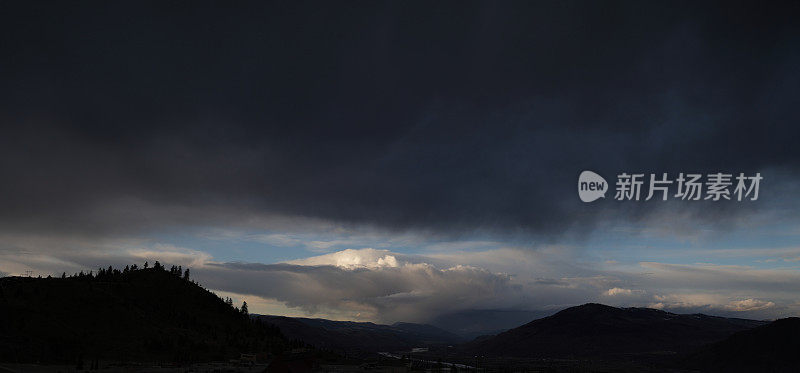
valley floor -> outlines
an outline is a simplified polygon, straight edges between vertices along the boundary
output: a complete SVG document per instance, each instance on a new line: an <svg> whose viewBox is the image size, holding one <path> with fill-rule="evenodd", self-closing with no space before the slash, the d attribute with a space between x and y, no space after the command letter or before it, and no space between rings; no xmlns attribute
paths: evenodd
<svg viewBox="0 0 800 373"><path fill-rule="evenodd" d="M258 364L251 366L242 366L221 362L215 363L201 363L182 366L168 365L139 364L121 365L106 365L96 370L76 369L75 365L50 365L28 364L0 364L0 373L66 373L89 372L107 373L116 372L145 373L184 373L188 372L201 373L221 373L225 372L238 373L249 373L264 372L266 368L266 364Z"/></svg>

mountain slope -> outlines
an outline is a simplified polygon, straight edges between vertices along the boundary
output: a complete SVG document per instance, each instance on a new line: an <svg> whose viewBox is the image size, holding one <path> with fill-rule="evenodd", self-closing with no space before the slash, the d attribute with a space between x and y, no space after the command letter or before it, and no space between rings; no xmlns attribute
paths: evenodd
<svg viewBox="0 0 800 373"><path fill-rule="evenodd" d="M465 310L441 315L432 320L431 324L443 329L457 334L467 340L471 340L480 336L497 334L524 324L532 320L551 315L555 312L551 311L541 310L536 311L526 310L521 310L486 309L482 310Z"/></svg>
<svg viewBox="0 0 800 373"><path fill-rule="evenodd" d="M318 347L340 350L374 352L407 349L415 347L458 343L461 339L457 335L429 325L408 323L396 323L392 325L384 325L365 322L337 321L323 319L297 318L278 316L257 316L260 321L277 326L287 338L300 340Z"/></svg>
<svg viewBox="0 0 800 373"><path fill-rule="evenodd" d="M689 366L711 372L796 372L800 366L800 318L794 317L778 320L766 325L736 333L724 340L705 347L690 355L686 360Z"/></svg>
<svg viewBox="0 0 800 373"><path fill-rule="evenodd" d="M260 352L284 348L287 344L277 329L254 323L215 295L196 284L162 269L150 268L130 271L116 271L97 276L85 275L63 278L32 278L12 277L0 278L0 361L20 362L29 361L56 362L73 362L81 360L103 359L119 361L199 361L238 357L239 352Z"/></svg>
<svg viewBox="0 0 800 373"><path fill-rule="evenodd" d="M709 316L700 314L682 315L646 308L618 308L597 304L587 304L563 310L551 316L536 320L493 337L476 340L463 347L466 352L498 356L533 357L609 357L640 354L668 354L685 351L709 343L721 340L734 333L764 324L757 321Z"/></svg>

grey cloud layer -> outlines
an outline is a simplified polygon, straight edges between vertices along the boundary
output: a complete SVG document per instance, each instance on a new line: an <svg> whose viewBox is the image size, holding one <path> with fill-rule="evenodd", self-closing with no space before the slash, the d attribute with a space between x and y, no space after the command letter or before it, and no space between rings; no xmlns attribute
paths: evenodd
<svg viewBox="0 0 800 373"><path fill-rule="evenodd" d="M448 259L441 258L409 257L391 252L366 249L344 251L298 261L294 264L214 264L201 269L200 274L208 282L210 287L277 300L312 315L340 314L381 322L410 321L428 322L435 317L466 310L485 309L553 310L592 301L621 306L655 307L678 312L699 312L740 317L772 318L799 314L800 306L796 301L797 273L791 270L760 270L751 268L714 265L677 265L662 263L642 263L635 269L608 268L570 265L531 252L505 249L485 252L468 253ZM505 268L508 272L491 272L481 266ZM559 274L570 273L575 275L555 277ZM424 262L439 262L435 266Z"/></svg>
<svg viewBox="0 0 800 373"><path fill-rule="evenodd" d="M429 320L438 315L459 309L484 308L503 305L509 298L520 295L518 288L510 284L508 276L492 273L475 267L458 267L439 269L425 264L405 265L399 267L365 268L348 269L334 266L303 266L278 264L274 265L251 266L223 265L202 269L202 275L210 280L207 286L223 288L232 292L255 295L280 301L291 307L298 307L309 313L336 311L350 311L350 314L361 313L362 318L386 321L410 320L414 321ZM231 276L237 280L230 281Z"/></svg>
<svg viewBox="0 0 800 373"><path fill-rule="evenodd" d="M339 4L265 3L234 10L192 3L192 12L177 12L171 6L141 3L90 5L18 3L2 4L0 36L5 51L0 76L6 87L0 95L0 120L5 128L0 139L0 221L6 230L89 232L112 235L190 225L238 225L298 216L393 230L409 228L456 235L477 230L507 234L558 234L571 229L585 231L610 219L637 220L661 210L659 203L628 205L604 201L586 207L575 198L575 180L580 170L591 169L607 176L619 172L765 172L765 184L760 203L680 205L698 222L726 224L787 203L797 207L797 199L775 188L795 183L800 156L796 146L800 83L796 7L727 5L725 13L704 4L680 9L657 3L524 3L420 4L372 3L352 8Z"/></svg>

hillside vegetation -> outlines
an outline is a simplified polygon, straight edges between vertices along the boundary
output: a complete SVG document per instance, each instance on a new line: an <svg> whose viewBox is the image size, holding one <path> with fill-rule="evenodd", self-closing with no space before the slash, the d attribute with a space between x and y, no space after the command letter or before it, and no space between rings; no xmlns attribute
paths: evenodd
<svg viewBox="0 0 800 373"><path fill-rule="evenodd" d="M238 357L240 353L279 353L291 346L277 328L249 319L245 306L239 309L189 279L189 273L174 267L168 270L156 262L155 267L138 269L136 265L120 270L110 268L87 274L83 273L56 278L0 277L0 360L10 362L79 362L101 359L119 361L168 361L173 362L206 361Z"/></svg>

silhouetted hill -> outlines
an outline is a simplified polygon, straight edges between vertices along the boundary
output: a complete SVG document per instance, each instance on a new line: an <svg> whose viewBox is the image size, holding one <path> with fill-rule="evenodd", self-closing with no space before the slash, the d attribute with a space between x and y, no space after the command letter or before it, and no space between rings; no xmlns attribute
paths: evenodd
<svg viewBox="0 0 800 373"><path fill-rule="evenodd" d="M489 338L482 338L463 346L466 352L491 356L536 357L616 357L647 354L671 354L690 350L699 346L721 340L736 332L764 324L759 321L708 316L702 314L682 315L649 308L618 308L597 304L586 304L563 310L551 316L539 319Z"/></svg>
<svg viewBox="0 0 800 373"><path fill-rule="evenodd" d="M436 327L429 325L409 323L396 323L392 325L384 325L365 322L335 321L323 319L301 318L295 318L279 316L257 316L264 322L277 326L288 338L302 340L315 346L337 350L370 352L399 350L415 347L458 343L461 340L459 336Z"/></svg>
<svg viewBox="0 0 800 373"><path fill-rule="evenodd" d="M44 362L75 362L83 359L90 361L101 359L120 361L199 361L238 357L240 352L260 353L269 350L278 351L286 347L287 343L276 328L256 323L217 296L176 273L157 268L130 270L126 267L124 271L115 270L103 271L95 276L85 274L63 278L38 278L12 277L0 278L0 361L15 362L39 361Z"/></svg>
<svg viewBox="0 0 800 373"><path fill-rule="evenodd" d="M800 318L794 317L774 321L766 325L736 333L724 340L707 346L692 354L685 361L688 366L711 372L795 372L800 371Z"/></svg>

